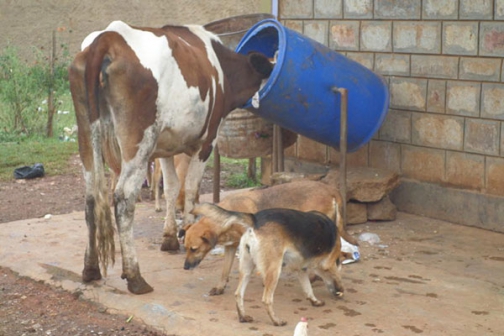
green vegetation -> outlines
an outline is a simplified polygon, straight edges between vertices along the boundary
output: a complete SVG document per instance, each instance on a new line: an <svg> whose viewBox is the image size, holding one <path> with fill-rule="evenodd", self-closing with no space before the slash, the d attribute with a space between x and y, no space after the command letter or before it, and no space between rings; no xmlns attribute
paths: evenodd
<svg viewBox="0 0 504 336"><path fill-rule="evenodd" d="M0 144L0 181L12 180L14 169L26 165L31 166L36 163L43 163L46 175L58 175L68 173L71 168L68 163L70 157L78 151L77 142L63 142L57 139L49 138L40 138L39 140L31 139L28 141L4 143Z"/></svg>
<svg viewBox="0 0 504 336"><path fill-rule="evenodd" d="M69 88L67 72L69 57L64 46L60 46L60 52L63 56L55 60L53 74L51 68L49 60L38 50L33 50L36 55L36 62L30 63L21 60L15 48L9 46L0 53L0 181L13 179L13 169L26 165L30 166L36 163L43 163L47 175L55 175L67 173L69 168L68 159L77 152L77 143L63 140L75 139L75 133L69 137L64 133L64 128L72 129L76 123ZM48 138L49 104L49 91L52 91L54 111L52 118L51 129L55 137Z"/></svg>

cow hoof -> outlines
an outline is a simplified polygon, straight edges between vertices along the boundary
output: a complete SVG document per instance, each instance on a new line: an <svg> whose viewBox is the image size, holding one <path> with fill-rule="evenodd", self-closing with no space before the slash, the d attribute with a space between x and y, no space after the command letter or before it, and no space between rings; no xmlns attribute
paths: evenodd
<svg viewBox="0 0 504 336"><path fill-rule="evenodd" d="M179 251L180 247L179 241L178 241L177 237L164 237L161 247L161 251L168 251L170 252Z"/></svg>
<svg viewBox="0 0 504 336"><path fill-rule="evenodd" d="M148 293L153 291L153 288L143 279L144 278L140 276L132 279L127 279L128 286L128 289L131 293L139 295Z"/></svg>
<svg viewBox="0 0 504 336"><path fill-rule="evenodd" d="M284 326L288 323L286 321L279 319L273 321L274 326Z"/></svg>
<svg viewBox="0 0 504 336"><path fill-rule="evenodd" d="M85 266L85 267L82 273L82 278L83 282L87 283L93 281L102 279L102 278L99 267L97 267Z"/></svg>
<svg viewBox="0 0 504 336"><path fill-rule="evenodd" d="M224 292L224 288L219 288L215 287L211 289L209 293L210 296L222 295Z"/></svg>
<svg viewBox="0 0 504 336"><path fill-rule="evenodd" d="M239 316L239 321L242 323L249 323L253 322L253 318L252 317L248 315L243 315L245 316Z"/></svg>

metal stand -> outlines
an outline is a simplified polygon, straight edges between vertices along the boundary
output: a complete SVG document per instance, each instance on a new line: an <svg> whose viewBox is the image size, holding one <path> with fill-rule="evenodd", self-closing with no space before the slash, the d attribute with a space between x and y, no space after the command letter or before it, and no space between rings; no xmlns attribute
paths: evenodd
<svg viewBox="0 0 504 336"><path fill-rule="evenodd" d="M340 179L340 193L343 201L342 214L341 213L345 227L347 222L346 210L347 198L346 196L347 192L347 185L346 181L347 171L346 157L347 149L347 118L348 98L347 89L334 87L333 86L332 91L341 95L340 118L340 144L339 148L340 154L339 175Z"/></svg>
<svg viewBox="0 0 504 336"><path fill-rule="evenodd" d="M213 202L215 203L219 203L220 201L220 171L221 173L220 164L220 155L219 150L217 145L215 145L214 151L213 156L214 154L214 160L213 181Z"/></svg>

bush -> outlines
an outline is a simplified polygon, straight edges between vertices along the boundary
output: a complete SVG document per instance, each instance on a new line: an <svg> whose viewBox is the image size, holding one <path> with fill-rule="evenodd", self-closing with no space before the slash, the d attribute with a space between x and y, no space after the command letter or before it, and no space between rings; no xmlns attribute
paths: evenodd
<svg viewBox="0 0 504 336"><path fill-rule="evenodd" d="M32 64L21 61L16 48L8 45L0 55L0 126L0 138L9 139L19 137L30 137L37 134L42 135L46 133L46 123L48 119L47 105L48 91L52 88L55 98L69 92L69 84L67 79L68 55L64 46L61 47L63 51L63 57L55 60L54 76L51 76L51 67L48 58L43 56L41 52L37 50L37 61Z"/></svg>

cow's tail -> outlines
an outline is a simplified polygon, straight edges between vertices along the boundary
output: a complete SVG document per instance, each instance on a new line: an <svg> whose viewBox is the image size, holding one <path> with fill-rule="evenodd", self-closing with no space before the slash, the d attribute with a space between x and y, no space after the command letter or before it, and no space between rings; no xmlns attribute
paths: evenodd
<svg viewBox="0 0 504 336"><path fill-rule="evenodd" d="M222 226L224 232L226 230L233 224L240 224L246 227L253 227L255 222L255 218L253 214L234 211L229 211L222 208L216 205L209 203L201 203L196 205L191 212L194 215L202 215L207 217L211 220L218 223Z"/></svg>
<svg viewBox="0 0 504 336"><path fill-rule="evenodd" d="M105 170L103 152L103 143L106 137L102 134L105 130L101 124L99 107L100 97L100 77L106 65L110 63L109 57L107 55L107 48L106 43L99 43L102 39L103 35L96 38L89 48L89 56L87 60L85 74L85 83L87 94L87 99L89 106L89 116L91 127L91 138L93 155L92 184L92 192L95 202L94 211L95 235L97 243L97 254L105 277L109 263L114 264L115 258L114 229L109 198L107 181L105 175Z"/></svg>
<svg viewBox="0 0 504 336"><path fill-rule="evenodd" d="M335 209L335 220L338 232L341 237L351 244L354 245L358 246L359 245L357 240L346 231L346 226L343 219L341 210L343 205L341 197L334 197L333 200L333 205Z"/></svg>

